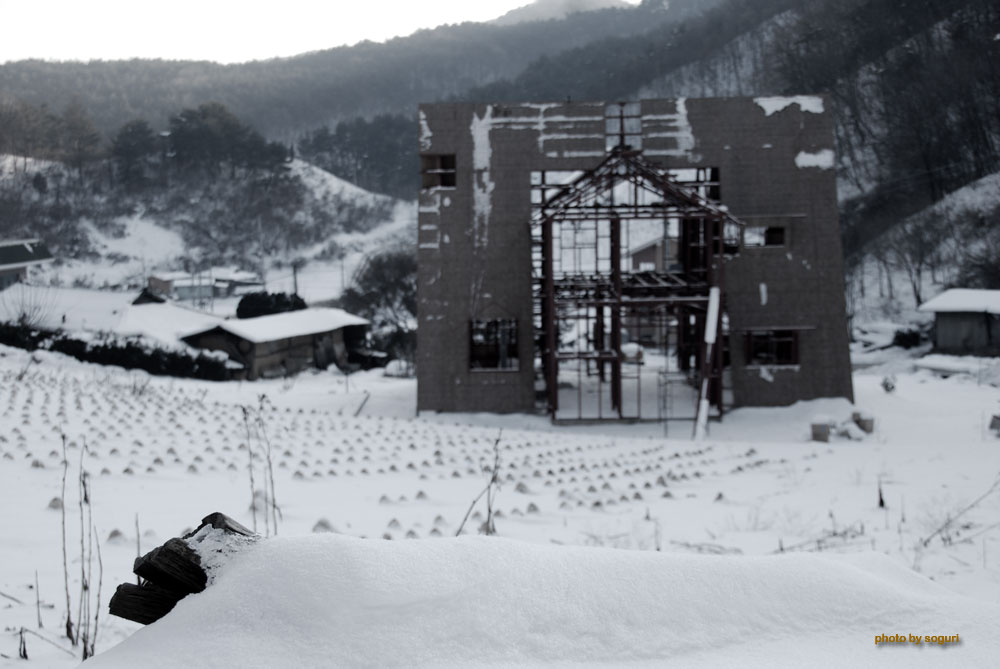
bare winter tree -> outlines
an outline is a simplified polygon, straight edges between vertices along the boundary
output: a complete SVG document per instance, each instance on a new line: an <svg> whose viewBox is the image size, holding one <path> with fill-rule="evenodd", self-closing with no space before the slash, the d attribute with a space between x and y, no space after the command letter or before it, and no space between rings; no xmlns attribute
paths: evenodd
<svg viewBox="0 0 1000 669"><path fill-rule="evenodd" d="M931 219L924 217L911 217L898 224L890 234L889 252L894 265L905 272L911 287L916 306L923 302L923 282L925 274L935 260L941 243L941 235Z"/></svg>

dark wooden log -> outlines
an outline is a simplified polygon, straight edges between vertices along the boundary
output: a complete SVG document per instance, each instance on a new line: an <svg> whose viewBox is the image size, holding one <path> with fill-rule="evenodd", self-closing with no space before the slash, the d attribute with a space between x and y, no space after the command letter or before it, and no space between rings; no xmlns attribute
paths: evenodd
<svg viewBox="0 0 1000 669"><path fill-rule="evenodd" d="M160 547L154 549L138 560L134 568L134 573L139 576L177 594L179 599L185 595L203 591L207 584L207 577L200 564L200 557L182 539L172 538Z"/></svg>
<svg viewBox="0 0 1000 669"><path fill-rule="evenodd" d="M185 541L207 526L222 530L227 534L254 537L258 536L224 514L217 512L205 517L197 529L181 538L173 538L143 556L135 559L133 572L145 580L141 586L130 584L120 585L109 603L110 614L148 625L164 616L185 596L203 591L207 585L207 576L201 565L198 553ZM233 543L247 543L242 540Z"/></svg>
<svg viewBox="0 0 1000 669"><path fill-rule="evenodd" d="M158 620L171 611L179 600L172 591L160 587L153 583L147 582L141 586L129 583L119 585L109 604L109 611L113 615L142 624L149 624Z"/></svg>

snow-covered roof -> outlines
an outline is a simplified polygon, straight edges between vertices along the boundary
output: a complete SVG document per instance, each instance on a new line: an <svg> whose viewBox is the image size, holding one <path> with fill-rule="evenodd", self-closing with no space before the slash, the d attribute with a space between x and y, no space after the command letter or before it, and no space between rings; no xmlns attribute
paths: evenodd
<svg viewBox="0 0 1000 669"><path fill-rule="evenodd" d="M207 273L217 281L249 283L261 283L261 279L256 273L231 267L214 267L202 273Z"/></svg>
<svg viewBox="0 0 1000 669"><path fill-rule="evenodd" d="M170 345L177 345L180 338L191 331L203 331L214 327L224 321L219 317L194 310L172 302L154 303L129 306L122 315L121 319L115 329L116 333L124 335L139 335L149 337Z"/></svg>
<svg viewBox="0 0 1000 669"><path fill-rule="evenodd" d="M228 268L216 268L207 270L194 274L182 271L170 271L154 273L151 278L172 282L175 286L180 285L193 285L201 283L223 283L232 282L261 284L260 279L256 273Z"/></svg>
<svg viewBox="0 0 1000 669"><path fill-rule="evenodd" d="M158 272L150 276L155 279L163 281L174 281L191 277L190 273L182 271L167 271L165 272Z"/></svg>
<svg viewBox="0 0 1000 669"><path fill-rule="evenodd" d="M246 319L233 319L222 321L216 325L189 333L190 337L218 327L238 337L254 343L260 343L337 330L346 327L358 325L367 325L370 321L337 308L311 308Z"/></svg>
<svg viewBox="0 0 1000 669"><path fill-rule="evenodd" d="M5 241L0 240L0 268L7 269L20 268L52 260L52 256L44 243L37 239L21 239Z"/></svg>
<svg viewBox="0 0 1000 669"><path fill-rule="evenodd" d="M968 289L956 289L948 289L934 298L926 302L919 307L919 311L940 313L941 312L982 312L1000 315L1000 290Z"/></svg>
<svg viewBox="0 0 1000 669"><path fill-rule="evenodd" d="M194 277L174 279L172 282L173 288L184 287L193 287L202 286L209 288L220 282L206 275L201 277L193 278Z"/></svg>

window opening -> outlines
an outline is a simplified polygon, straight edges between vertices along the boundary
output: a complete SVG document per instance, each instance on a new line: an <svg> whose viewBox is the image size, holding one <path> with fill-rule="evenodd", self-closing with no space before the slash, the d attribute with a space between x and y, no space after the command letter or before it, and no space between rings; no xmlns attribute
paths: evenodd
<svg viewBox="0 0 1000 669"><path fill-rule="evenodd" d="M456 185L456 158L454 154L444 154L442 155L421 155L421 166L422 188L427 189L440 187L453 189Z"/></svg>
<svg viewBox="0 0 1000 669"><path fill-rule="evenodd" d="M746 359L747 366L771 365L799 365L798 342L798 332L794 330L769 330L766 331L745 332Z"/></svg>
<svg viewBox="0 0 1000 669"><path fill-rule="evenodd" d="M781 226L745 226L743 236L743 247L748 248L771 247L781 247L785 245L785 228Z"/></svg>
<svg viewBox="0 0 1000 669"><path fill-rule="evenodd" d="M516 319L505 319L483 320L470 320L470 369L487 369L515 371L519 369L517 332L518 326Z"/></svg>

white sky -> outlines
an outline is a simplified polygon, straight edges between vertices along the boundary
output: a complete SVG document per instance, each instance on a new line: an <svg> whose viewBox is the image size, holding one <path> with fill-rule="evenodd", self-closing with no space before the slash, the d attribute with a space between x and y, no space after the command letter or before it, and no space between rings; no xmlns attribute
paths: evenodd
<svg viewBox="0 0 1000 669"><path fill-rule="evenodd" d="M292 55L368 40L379 41L444 24L490 20L531 0L271 0L168 0L162 3L145 0L0 0L0 62L30 58L57 60L121 59L133 58L204 59L227 63Z"/></svg>

